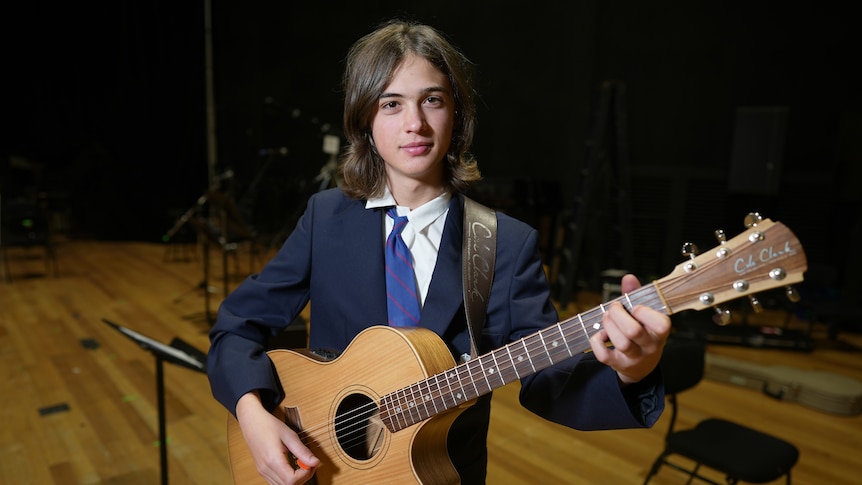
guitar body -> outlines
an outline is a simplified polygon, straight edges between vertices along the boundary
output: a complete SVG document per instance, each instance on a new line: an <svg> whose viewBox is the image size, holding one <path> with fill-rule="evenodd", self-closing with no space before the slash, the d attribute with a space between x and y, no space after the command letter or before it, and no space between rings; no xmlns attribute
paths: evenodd
<svg viewBox="0 0 862 485"><path fill-rule="evenodd" d="M447 484L461 482L448 456L446 442L450 425L465 407L457 408L393 433L372 416L358 424L342 418L347 410L359 408L374 409L382 397L406 387L417 381L452 368L455 364L450 352L441 339L429 330L421 328L397 329L379 326L369 328L359 334L341 356L334 360L324 361L312 355L286 350L273 350L268 353L275 367L286 397L273 413L296 430L322 463L314 475L318 484ZM228 417L228 443L234 484L266 483L258 473L237 422L233 416ZM356 429L360 429L362 436L357 436Z"/></svg>

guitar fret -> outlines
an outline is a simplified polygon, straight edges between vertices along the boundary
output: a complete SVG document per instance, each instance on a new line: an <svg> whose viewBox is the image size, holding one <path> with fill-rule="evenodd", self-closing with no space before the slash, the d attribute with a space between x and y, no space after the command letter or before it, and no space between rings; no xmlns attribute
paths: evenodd
<svg viewBox="0 0 862 485"><path fill-rule="evenodd" d="M404 396L405 400L404 405L404 410L405 420L408 424L408 426L415 423L414 413L415 407L415 400L413 396L412 386L404 389Z"/></svg>
<svg viewBox="0 0 862 485"><path fill-rule="evenodd" d="M584 332L589 340L591 336L591 331L595 332L601 329L601 324L602 316L606 311L603 307L584 312L582 315L586 317L586 324L584 322L583 318L579 315ZM588 329L585 325L590 324Z"/></svg>
<svg viewBox="0 0 862 485"><path fill-rule="evenodd" d="M430 398L430 394L428 390L428 386L426 381L426 383L420 383L416 386L419 390L419 404L416 410L420 412L420 421L426 418L431 416L430 412L428 408L428 402Z"/></svg>
<svg viewBox="0 0 862 485"><path fill-rule="evenodd" d="M508 353L509 359L512 363L512 368L514 371L517 378L517 380L521 378L520 374L517 369L517 364L516 364L511 352L510 347L509 345L508 345L504 347Z"/></svg>
<svg viewBox="0 0 862 485"><path fill-rule="evenodd" d="M458 377L457 372L457 368L453 368L446 372L444 376L445 379L446 389L441 391L441 405L443 405L444 409L450 409L459 405L460 403L460 395L456 395L456 391L457 387L453 385L453 378ZM446 403L447 400L451 400L451 404Z"/></svg>
<svg viewBox="0 0 862 485"><path fill-rule="evenodd" d="M414 399L412 397L412 387L404 388L403 395L404 395L403 412L404 419L408 426L413 424L416 422L414 417L415 403Z"/></svg>
<svg viewBox="0 0 862 485"><path fill-rule="evenodd" d="M544 350L546 355L547 355L549 362L553 363L554 361L549 351L547 344L544 339L543 335L544 331L541 331L537 333L537 334L541 342L541 345Z"/></svg>
<svg viewBox="0 0 862 485"><path fill-rule="evenodd" d="M421 419L414 418L414 413L418 413L419 411L417 407L416 389L417 387L415 385L410 387L410 398L407 404L411 419L413 419L413 423L419 422Z"/></svg>
<svg viewBox="0 0 862 485"><path fill-rule="evenodd" d="M490 373L496 374L500 381L500 386L507 384L503 377L503 372L496 358L496 352L492 352L490 355L494 362L494 366L490 369Z"/></svg>
<svg viewBox="0 0 862 485"><path fill-rule="evenodd" d="M398 404L397 409L398 414L397 415L399 419L399 424L402 424L402 427L406 427L409 426L405 418L405 408L404 389L397 391L397 400Z"/></svg>
<svg viewBox="0 0 862 485"><path fill-rule="evenodd" d="M435 375L434 379L436 387L435 391L433 395L432 404L435 410L435 414L439 413L448 409L445 398L444 391L440 384L439 375Z"/></svg>
<svg viewBox="0 0 862 485"><path fill-rule="evenodd" d="M451 373L449 377L455 376L458 380L458 385L456 389L451 391L452 396L454 404L457 405L464 401L463 388L458 370L455 368L454 372ZM463 391L460 393L455 393L457 389L461 389ZM452 387L450 378L450 390Z"/></svg>
<svg viewBox="0 0 862 485"><path fill-rule="evenodd" d="M383 422L387 423L387 427L391 430L394 428L391 424L391 420L389 419L390 413L389 411L390 407L388 403L390 399L389 400L389 395L385 395L382 399L379 406L380 412L380 417Z"/></svg>
<svg viewBox="0 0 862 485"><path fill-rule="evenodd" d="M484 358L480 358L479 360L482 364L482 373L488 392L496 387L491 384L490 376L496 373L496 365L493 361L493 355L492 354Z"/></svg>
<svg viewBox="0 0 862 485"><path fill-rule="evenodd" d="M479 358L468 362L465 366L468 372L469 378L471 382L472 386L475 391L475 395L470 395L469 398L471 399L483 393L478 386L478 380L475 376L477 373L484 378L483 366Z"/></svg>
<svg viewBox="0 0 862 485"><path fill-rule="evenodd" d="M460 387L458 395L460 405L476 396L479 392L474 381L470 367L466 365L464 365L458 368L459 383Z"/></svg>
<svg viewBox="0 0 862 485"><path fill-rule="evenodd" d="M448 398L451 394L451 387L449 381L448 375L448 371L442 374L438 374L438 387L440 390L440 402L443 409L448 409L452 407L447 402ZM439 382L441 376L443 379L443 386Z"/></svg>
<svg viewBox="0 0 862 485"><path fill-rule="evenodd" d="M433 411L429 407L429 403L432 398L430 387L430 382L425 381L421 398L422 420L426 419L434 415Z"/></svg>
<svg viewBox="0 0 862 485"><path fill-rule="evenodd" d="M487 359L480 358L476 359L479 363L479 369L482 373L482 377L485 381L486 391L489 391L494 388L491 386L491 382L488 378L488 369L493 367L485 365Z"/></svg>
<svg viewBox="0 0 862 485"><path fill-rule="evenodd" d="M511 358L511 352L510 353L507 348L507 354L505 359L500 359L504 361L501 367L501 375L504 375L507 382L511 382L517 380L521 378L521 374L518 369L517 365Z"/></svg>
<svg viewBox="0 0 862 485"><path fill-rule="evenodd" d="M535 372L535 368L532 363L529 357L525 343L521 340L523 349L517 348L520 368L520 373L523 375L527 375L531 374Z"/></svg>
<svg viewBox="0 0 862 485"><path fill-rule="evenodd" d="M419 421L426 419L431 416L429 409L427 404L430 397L427 391L426 387L420 384L416 388L418 392L418 397L416 405L416 410L419 417Z"/></svg>
<svg viewBox="0 0 862 485"><path fill-rule="evenodd" d="M521 341L524 347L526 360L528 360L534 374L536 371L536 369L534 365L530 356L529 350L526 345L526 339L522 339Z"/></svg>
<svg viewBox="0 0 862 485"><path fill-rule="evenodd" d="M448 377L446 373L438 374L443 380L442 386L440 388L440 404L443 409L450 409L454 405L450 405L449 401L451 394L451 386Z"/></svg>
<svg viewBox="0 0 862 485"><path fill-rule="evenodd" d="M402 424L400 420L399 408L397 400L397 393L393 393L388 396L387 416L389 424L392 429L399 429L403 428Z"/></svg>
<svg viewBox="0 0 862 485"><path fill-rule="evenodd" d="M480 390L478 386L479 382L479 378L477 376L481 377L482 371L482 367L481 362L477 359L468 361L464 366L467 372L467 375L475 395L467 394L468 400L480 394Z"/></svg>
<svg viewBox="0 0 862 485"><path fill-rule="evenodd" d="M538 332L528 338L536 344L531 346L537 349L533 355L531 360L542 369L553 363L550 355L542 337L542 332ZM545 364L545 359L543 356L547 358L547 364Z"/></svg>
<svg viewBox="0 0 862 485"><path fill-rule="evenodd" d="M569 357L573 357L574 355L571 349L567 340L561 324L557 322L556 327L560 334L560 336L562 340L565 345L566 350L568 353Z"/></svg>
<svg viewBox="0 0 862 485"><path fill-rule="evenodd" d="M390 412L390 418L394 425L398 427L399 429L403 427L400 417L400 408L398 400L398 394L394 393L391 397Z"/></svg>
<svg viewBox="0 0 862 485"><path fill-rule="evenodd" d="M577 317L579 321L584 334L588 340L590 336L586 329L586 327L583 321L581 314L578 314Z"/></svg>
<svg viewBox="0 0 862 485"><path fill-rule="evenodd" d="M398 391L399 397L399 415L404 424L404 428L410 425L409 419L409 414L408 401L406 393L406 389L402 389Z"/></svg>
<svg viewBox="0 0 862 485"><path fill-rule="evenodd" d="M560 344L559 340L556 338L551 338L554 329L548 327L543 333L543 341L545 341L544 337L547 337L547 345L545 349L549 357L551 364L555 364L569 358L570 357L565 346Z"/></svg>
<svg viewBox="0 0 862 485"><path fill-rule="evenodd" d="M444 404L442 400L442 390L440 386L439 379L439 374L434 376L434 380L437 387L437 399L432 398L431 402L434 407L435 415L441 411L437 407L437 400L439 399L441 402L441 406Z"/></svg>

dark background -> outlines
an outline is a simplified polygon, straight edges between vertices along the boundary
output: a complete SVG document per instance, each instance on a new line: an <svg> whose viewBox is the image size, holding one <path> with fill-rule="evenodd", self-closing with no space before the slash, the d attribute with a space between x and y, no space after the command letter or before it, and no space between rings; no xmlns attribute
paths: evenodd
<svg viewBox="0 0 862 485"><path fill-rule="evenodd" d="M539 227L550 240L559 220L590 208L586 253L595 264L614 265L615 231L623 230L633 243L633 270L648 277L665 275L678 261L681 242L691 240L706 248L717 244L711 232L721 226L731 235L741 231L744 214L754 210L787 224L803 242L811 265L828 268L829 284L854 301L860 285L847 275L859 274L860 201L862 120L858 67L859 36L847 2L713 2L592 0L513 3L442 0L435 2L230 2L214 0L212 25L218 170L235 173L225 184L250 225L276 239L290 227L327 156L321 151L323 134L339 134L341 115L340 75L348 45L393 15L417 19L441 28L477 64L480 118L475 151L486 179L476 190L476 197ZM56 211L63 213L70 237L157 241L208 188L205 85L204 2L145 2L31 3L2 6L4 40L0 189L5 200L43 191ZM626 126L626 137L610 140L606 166L613 166L622 142L627 150L629 224L620 227L604 195L585 201L577 197L586 182L602 187L601 174L583 172L590 160L601 83L614 80L625 86L624 117L614 116L608 126ZM739 109L777 107L784 118L736 118Z"/></svg>

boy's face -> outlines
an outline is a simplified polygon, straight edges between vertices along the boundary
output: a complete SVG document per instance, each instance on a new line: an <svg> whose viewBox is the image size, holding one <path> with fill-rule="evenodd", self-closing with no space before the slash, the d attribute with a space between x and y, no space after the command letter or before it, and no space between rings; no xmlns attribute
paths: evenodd
<svg viewBox="0 0 862 485"><path fill-rule="evenodd" d="M389 184L396 184L409 181L441 185L443 177L443 159L449 148L453 131L455 102L448 78L438 69L423 58L410 54L395 70L392 80L378 100L377 110L372 123L372 137L376 149L385 162Z"/></svg>

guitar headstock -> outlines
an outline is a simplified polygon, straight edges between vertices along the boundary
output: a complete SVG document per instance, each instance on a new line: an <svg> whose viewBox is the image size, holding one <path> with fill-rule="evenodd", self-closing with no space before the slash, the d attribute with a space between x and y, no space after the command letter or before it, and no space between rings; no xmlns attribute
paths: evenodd
<svg viewBox="0 0 862 485"><path fill-rule="evenodd" d="M752 214L746 220L747 230L729 240L725 239L723 231L716 231L720 244L713 249L698 254L694 251L683 250L691 259L678 265L673 272L654 283L664 299L669 315L685 310L704 310L734 299L779 287L788 287L803 280L803 274L807 268L807 260L801 244L794 234L784 225Z"/></svg>

